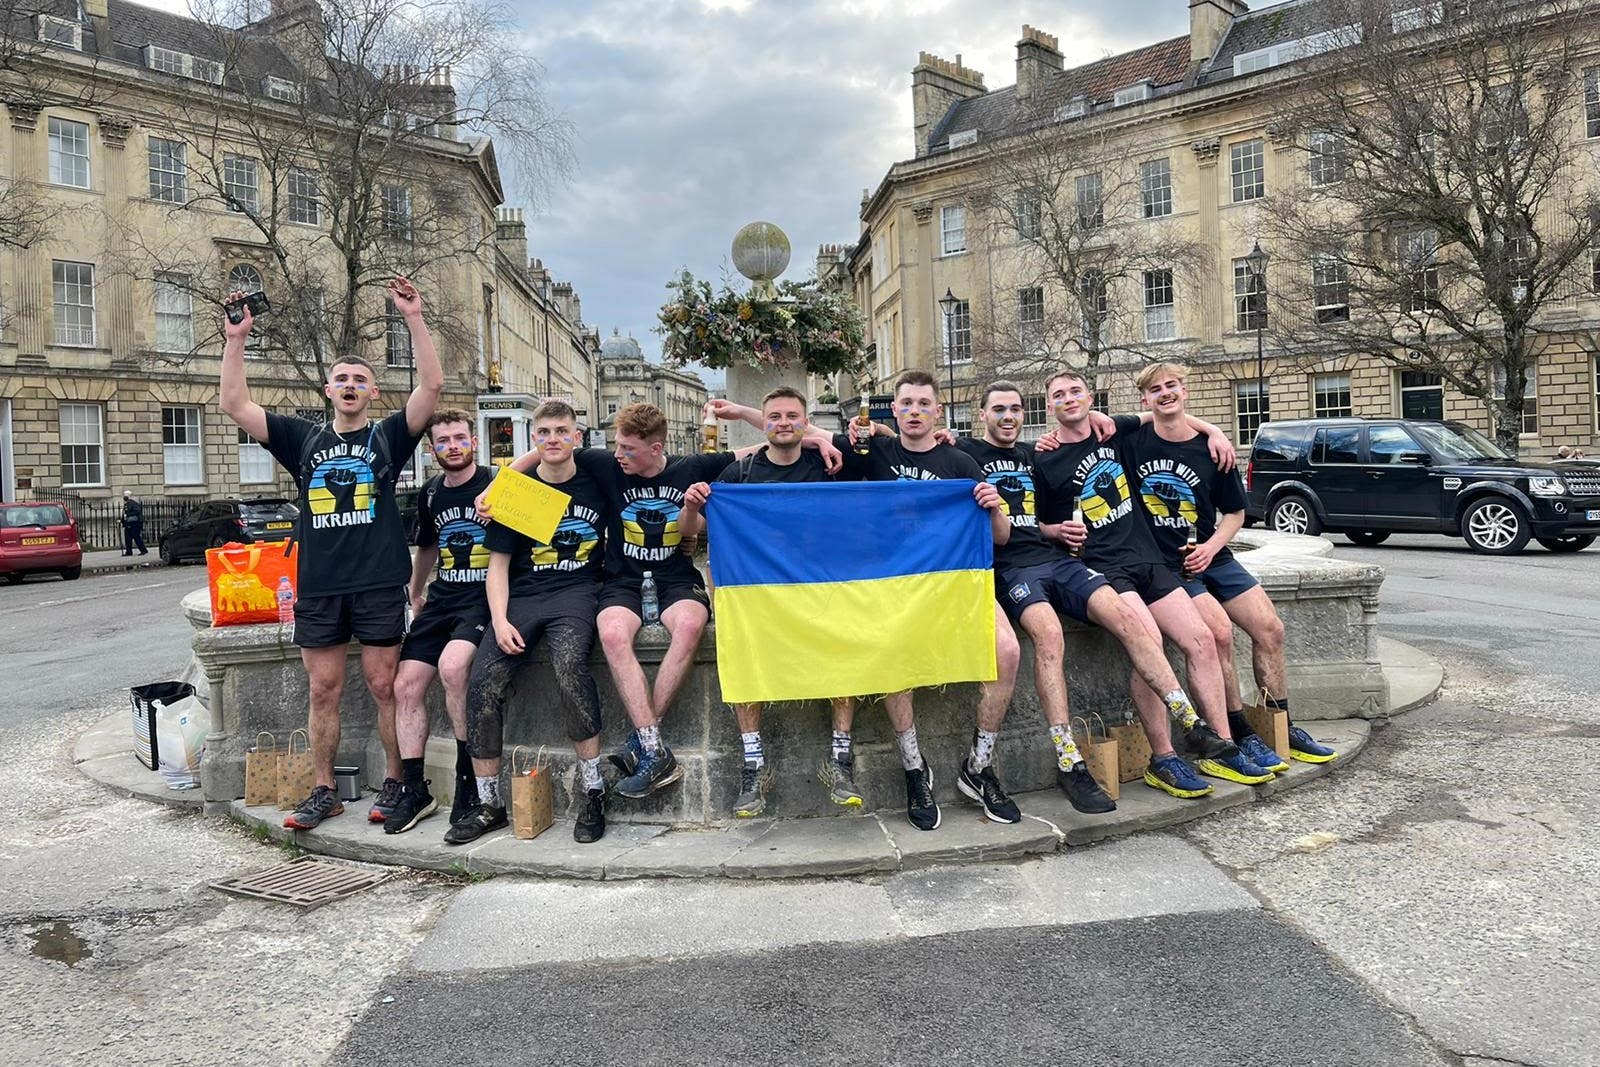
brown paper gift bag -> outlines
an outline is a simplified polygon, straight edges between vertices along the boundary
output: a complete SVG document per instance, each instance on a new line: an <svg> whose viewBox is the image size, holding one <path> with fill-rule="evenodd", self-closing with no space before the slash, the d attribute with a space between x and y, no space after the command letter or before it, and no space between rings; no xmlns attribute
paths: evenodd
<svg viewBox="0 0 1600 1067"><path fill-rule="evenodd" d="M1106 730L1107 736L1117 744L1121 782L1127 782L1142 778L1150 762L1152 751L1142 725L1135 719L1130 718Z"/></svg>
<svg viewBox="0 0 1600 1067"><path fill-rule="evenodd" d="M511 805L512 823L515 836L520 839L532 839L550 827L554 821L552 784L547 764L543 763L544 747L540 748L537 755L524 773L519 773L517 756L519 751L526 751L519 746L512 754Z"/></svg>
<svg viewBox="0 0 1600 1067"><path fill-rule="evenodd" d="M1081 729L1075 725L1072 732L1074 741L1092 776L1113 801L1120 798L1120 779L1118 771L1118 753L1116 743L1110 739L1096 736L1091 730L1087 719L1083 717L1073 717L1072 724L1081 724Z"/></svg>
<svg viewBox="0 0 1600 1067"><path fill-rule="evenodd" d="M315 768L309 745L308 733L304 730L295 730L290 736L286 752L280 754L277 793L277 806L279 810L292 810L310 795L316 785ZM300 751L295 750L296 737L301 741Z"/></svg>
<svg viewBox="0 0 1600 1067"><path fill-rule="evenodd" d="M1271 695L1263 690L1258 696L1257 704L1244 708L1244 715L1252 730L1284 760L1290 760L1289 735L1289 720L1287 712L1266 704Z"/></svg>
<svg viewBox="0 0 1600 1067"><path fill-rule="evenodd" d="M257 736L256 743L245 755L245 777L244 798L246 806L275 805L278 801L280 755L273 734L263 731Z"/></svg>

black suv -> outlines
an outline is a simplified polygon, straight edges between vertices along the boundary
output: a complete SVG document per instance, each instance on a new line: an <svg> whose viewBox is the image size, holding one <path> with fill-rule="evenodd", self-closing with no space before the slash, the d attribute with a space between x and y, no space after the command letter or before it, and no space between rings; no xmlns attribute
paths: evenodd
<svg viewBox="0 0 1600 1067"><path fill-rule="evenodd" d="M158 552L165 563L174 564L185 558L204 558L207 549L233 542L248 543L279 540L293 535L299 511L295 504L281 496L248 499L219 499L198 503L183 513L161 533Z"/></svg>
<svg viewBox="0 0 1600 1067"><path fill-rule="evenodd" d="M1262 426L1253 446L1247 470L1248 516L1278 531L1316 535L1324 530L1342 532L1355 544L1376 545L1395 532L1428 532L1462 536L1474 551L1502 555L1519 553L1532 537L1554 552L1577 552L1589 546L1600 532L1600 466L1578 461L1546 462L1515 459L1473 428L1453 421L1340 418L1271 422Z"/></svg>

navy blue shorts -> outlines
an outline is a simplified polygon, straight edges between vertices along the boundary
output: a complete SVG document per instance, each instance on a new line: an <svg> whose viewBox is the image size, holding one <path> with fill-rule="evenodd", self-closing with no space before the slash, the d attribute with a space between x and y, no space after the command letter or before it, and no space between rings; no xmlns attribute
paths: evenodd
<svg viewBox="0 0 1600 1067"><path fill-rule="evenodd" d="M1204 572L1186 581L1184 587L1193 598L1209 592L1218 602L1226 603L1260 584L1236 559L1231 558L1224 562L1214 562Z"/></svg>
<svg viewBox="0 0 1600 1067"><path fill-rule="evenodd" d="M996 597L1012 623L1019 623L1025 608L1036 603L1049 603L1058 611L1079 622L1088 623L1087 606L1091 595L1108 584L1105 577L1076 558L1064 556L1060 559L1044 564L996 571Z"/></svg>

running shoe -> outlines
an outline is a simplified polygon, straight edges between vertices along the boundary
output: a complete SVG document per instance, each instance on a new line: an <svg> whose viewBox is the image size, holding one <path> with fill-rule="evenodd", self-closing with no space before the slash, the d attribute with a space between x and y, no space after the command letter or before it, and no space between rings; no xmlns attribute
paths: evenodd
<svg viewBox="0 0 1600 1067"><path fill-rule="evenodd" d="M621 795L633 799L640 799L680 779L683 773L670 749L663 745L659 752L642 754L632 774L616 782L615 791Z"/></svg>
<svg viewBox="0 0 1600 1067"><path fill-rule="evenodd" d="M924 758L921 768L905 772L907 788L908 820L919 830L930 831L936 829L941 823L942 815L933 795L931 771Z"/></svg>
<svg viewBox="0 0 1600 1067"><path fill-rule="evenodd" d="M980 804L986 817L992 822L1012 824L1020 822L1021 811L1000 784L991 764L976 774L970 770L967 759L963 758L960 763L956 783L958 791L968 798Z"/></svg>
<svg viewBox="0 0 1600 1067"><path fill-rule="evenodd" d="M1275 772L1281 772L1289 770L1289 763L1284 760L1255 733L1239 734L1238 746L1241 752L1248 760L1264 770Z"/></svg>
<svg viewBox="0 0 1600 1067"><path fill-rule="evenodd" d="M324 820L343 813L344 807L335 790L327 786L317 785L312 792L284 821L283 825L287 828L298 830L310 830L316 828Z"/></svg>
<svg viewBox="0 0 1600 1067"><path fill-rule="evenodd" d="M1291 725L1289 731L1291 755L1293 759L1310 763L1323 763L1331 761L1337 757L1336 751L1312 738L1306 731L1297 726Z"/></svg>
<svg viewBox="0 0 1600 1067"><path fill-rule="evenodd" d="M623 744L619 746L608 756L608 760L618 771L623 778L633 775L642 756L643 751L638 739L637 731L630 731Z"/></svg>
<svg viewBox="0 0 1600 1067"><path fill-rule="evenodd" d="M829 756L822 761L818 774L819 780L828 790L830 800L836 805L858 809L863 807L865 801L855 785L853 771L853 758L842 760Z"/></svg>
<svg viewBox="0 0 1600 1067"><path fill-rule="evenodd" d="M1224 759L1237 754L1237 746L1232 742L1221 738L1214 729L1201 720L1183 732L1182 736L1185 744L1191 753L1199 758L1212 759Z"/></svg>
<svg viewBox="0 0 1600 1067"><path fill-rule="evenodd" d="M603 788L595 788L587 791L583 808L575 822L574 829L574 840L579 843L593 843L599 841L605 834L605 792Z"/></svg>
<svg viewBox="0 0 1600 1067"><path fill-rule="evenodd" d="M506 808L480 804L460 822L453 825L444 833L444 843L453 845L462 844L472 841L485 834L504 827L508 824Z"/></svg>
<svg viewBox="0 0 1600 1067"><path fill-rule="evenodd" d="M1116 810L1116 804L1094 778L1084 763L1080 761L1067 771L1057 770L1057 783L1076 811L1088 814L1104 814Z"/></svg>
<svg viewBox="0 0 1600 1067"><path fill-rule="evenodd" d="M393 811L399 799L401 787L401 783L395 779L386 777L376 799L369 812L369 822L383 823Z"/></svg>
<svg viewBox="0 0 1600 1067"><path fill-rule="evenodd" d="M474 776L457 775L454 794L449 818L449 822L453 826L471 814L480 802L476 780Z"/></svg>
<svg viewBox="0 0 1600 1067"><path fill-rule="evenodd" d="M741 775L740 792L734 807L734 815L739 818L750 818L759 816L765 812L765 797L771 783L771 770L766 764L758 766L752 762L744 762Z"/></svg>
<svg viewBox="0 0 1600 1067"><path fill-rule="evenodd" d="M431 794L428 788L429 783L425 780L420 789L414 789L402 784L397 801L384 820L383 829L385 834L398 834L411 829L420 821L437 810L438 802Z"/></svg>
<svg viewBox="0 0 1600 1067"><path fill-rule="evenodd" d="M1213 787L1200 778L1186 760L1176 754L1152 759L1143 777L1145 784L1176 797L1188 799L1204 796L1213 792Z"/></svg>
<svg viewBox="0 0 1600 1067"><path fill-rule="evenodd" d="M1201 773L1212 777L1247 785L1258 785L1275 779L1272 772L1265 770L1251 761L1241 752L1236 749L1233 756L1223 759L1199 758L1194 765Z"/></svg>

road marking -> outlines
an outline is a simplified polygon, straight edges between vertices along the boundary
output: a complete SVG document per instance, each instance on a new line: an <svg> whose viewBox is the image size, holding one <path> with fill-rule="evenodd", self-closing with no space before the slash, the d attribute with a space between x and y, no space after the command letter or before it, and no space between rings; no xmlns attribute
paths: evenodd
<svg viewBox="0 0 1600 1067"><path fill-rule="evenodd" d="M108 594L101 593L43 601L33 605L22 605L0 610L2 614L44 607L57 606L105 598ZM168 587L181 584L187 584L183 579L166 582L152 583L124 588L116 592L121 593Z"/></svg>

